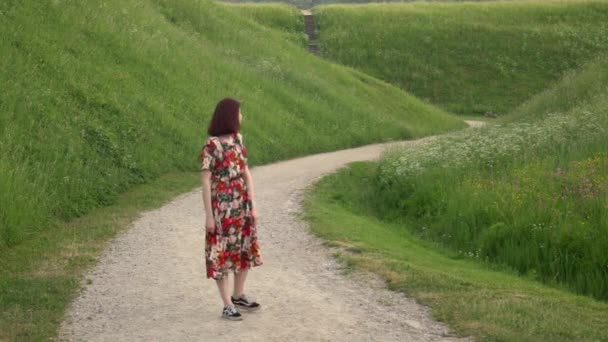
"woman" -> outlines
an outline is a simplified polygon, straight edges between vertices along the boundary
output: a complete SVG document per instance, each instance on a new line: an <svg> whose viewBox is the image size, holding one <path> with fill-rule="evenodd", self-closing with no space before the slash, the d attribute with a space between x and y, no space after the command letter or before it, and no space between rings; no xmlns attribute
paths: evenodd
<svg viewBox="0 0 608 342"><path fill-rule="evenodd" d="M231 320L242 320L239 309L250 311L259 309L261 305L249 299L243 292L248 269L262 264L257 235L256 219L257 215L254 204L254 189L252 177L247 165L247 152L239 132L242 116L239 102L231 98L225 98L218 103L208 129L209 137L200 155L203 192L203 200L206 216L206 243L205 250L207 278L215 279L224 305L222 317ZM229 273L234 273L234 289L231 297L228 279Z"/></svg>

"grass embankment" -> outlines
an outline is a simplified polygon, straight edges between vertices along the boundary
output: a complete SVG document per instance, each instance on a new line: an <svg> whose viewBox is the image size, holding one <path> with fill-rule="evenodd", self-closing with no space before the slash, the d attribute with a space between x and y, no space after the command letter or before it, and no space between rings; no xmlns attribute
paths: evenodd
<svg viewBox="0 0 608 342"><path fill-rule="evenodd" d="M303 15L300 10L288 4L274 3L218 3L234 11L242 16L250 19L264 26L283 32L286 38L296 44L305 48L307 47L308 38L305 32Z"/></svg>
<svg viewBox="0 0 608 342"><path fill-rule="evenodd" d="M356 163L344 170L322 179L306 201L307 218L314 233L327 240L328 246L339 246L338 258L348 267L358 268L377 273L387 280L390 289L402 292L431 307L434 318L447 323L455 333L465 336L473 336L480 341L603 341L608 339L608 304L561 290L544 286L535 281L520 277L508 271L493 270L492 265L485 265L448 251L442 251L411 233L415 226L387 222L377 219L367 206L357 203L362 191L371 191L365 182L372 182L376 174L376 164Z"/></svg>
<svg viewBox="0 0 608 342"><path fill-rule="evenodd" d="M137 186L120 196L114 204L93 210L86 215L61 225L54 225L37 233L37 235L1 253L0 266L0 341L47 341L55 336L62 321L65 309L79 289L81 271L94 264L109 240L119 231L127 228L139 215L142 211L153 209L180 194L190 190L200 183L199 173L176 172L164 175L146 184Z"/></svg>
<svg viewBox="0 0 608 342"><path fill-rule="evenodd" d="M608 336L604 327L608 325L608 227L608 58L602 58L587 65L577 73L569 75L516 110L513 116L524 115L526 120L452 135L417 148L399 149L387 153L380 162L355 166L321 182L308 204L315 232L328 239L348 242L363 254L347 258L365 269L375 270L388 278L394 288L403 290L433 307L434 313L461 333L501 340L606 340ZM590 296L585 297L568 294L567 290ZM435 249L445 250L442 257ZM331 217L334 210L341 216ZM503 274L490 269L503 270Z"/></svg>
<svg viewBox="0 0 608 342"><path fill-rule="evenodd" d="M356 5L330 5L317 7L313 10L316 19L322 56L363 71L399 86L418 97L454 113L468 115L492 111L504 115L532 96L546 88L546 84L559 80L564 71L578 67L591 60L597 53L608 50L608 5L605 1L500 1L496 2L382 4Z"/></svg>
<svg viewBox="0 0 608 342"><path fill-rule="evenodd" d="M271 6L278 3L282 3L290 7L294 7L301 9L309 9L320 3L316 0L284 0L280 1L272 0L230 0L224 3L229 4L248 5L252 4L265 6L270 4Z"/></svg>
<svg viewBox="0 0 608 342"><path fill-rule="evenodd" d="M0 340L44 340L54 335L67 301L73 296L82 270L91 263L105 241L128 222L148 199L132 200L119 195L136 186L151 187L146 193L169 187L161 198L192 188L197 182L188 172L197 170L199 150L206 137L205 128L217 100L229 94L243 101L245 143L249 146L252 165L317 152L364 144L373 141L409 138L462 127L461 121L423 103L392 86L352 70L322 61L286 40L283 32L264 27L212 1L175 0L56 2L58 1L0 1L0 85L0 209ZM86 215L96 208L112 205L109 209ZM158 176L175 172L165 183Z"/></svg>
<svg viewBox="0 0 608 342"><path fill-rule="evenodd" d="M194 170L207 122L217 100L229 94L243 100L244 131L254 164L389 139L408 138L462 127L459 121L383 82L315 58L301 48L285 41L281 32L269 29L237 15L226 7L211 2L150 0L135 3L105 2L70 3L5 1L0 6L3 39L0 48L3 53L1 83L7 85L0 95L1 159L0 204L3 209L0 219L0 248L16 243L49 223L48 217L67 219L78 216L95 207L112 203L118 194L134 184L141 184L172 170Z"/></svg>

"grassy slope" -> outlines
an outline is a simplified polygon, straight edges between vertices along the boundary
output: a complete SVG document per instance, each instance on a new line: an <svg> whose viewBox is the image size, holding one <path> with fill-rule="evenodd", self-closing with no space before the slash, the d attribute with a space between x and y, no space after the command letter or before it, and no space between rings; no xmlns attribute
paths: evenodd
<svg viewBox="0 0 608 342"><path fill-rule="evenodd" d="M530 97L544 89L548 83L558 80L565 71L579 66L590 60L597 52L608 50L608 3L601 1L506 1L482 3L423 3L403 4L335 5L321 6L314 9L318 26L322 56L356 68L397 85L417 96L454 113L467 115L489 111L506 114Z"/></svg>
<svg viewBox="0 0 608 342"><path fill-rule="evenodd" d="M357 254L344 257L353 265L377 272L387 278L392 287L412 295L431 306L435 315L464 335L474 335L481 339L518 341L605 340L608 321L608 305L603 302L569 293L568 289L605 299L607 289L606 260L608 216L605 209L608 204L608 87L606 82L608 59L600 58L567 76L514 111L513 118L525 118L526 124L514 123L480 132L463 132L436 153L433 144L416 150L395 151L387 155L382 164L359 164L321 181L307 201L307 210L314 232L337 245L346 243ZM541 285L538 280L549 283L553 288Z"/></svg>
<svg viewBox="0 0 608 342"><path fill-rule="evenodd" d="M309 9L324 4L347 3L355 4L360 3L389 2L418 2L422 0L352 0L280 0L277 2L288 4L295 7L303 9ZM278 1L276 0L223 0L229 3L247 4L251 3L262 4L267 4L268 2L275 3ZM431 2L438 2L461 1L463 0L425 0ZM496 1L494 0L466 0L470 2L487 1Z"/></svg>
<svg viewBox="0 0 608 342"><path fill-rule="evenodd" d="M386 217L396 217L411 223L421 235L483 260L507 264L523 274L529 274L543 282L564 284L574 291L608 300L608 255L604 252L608 247L608 176L608 88L604 81L608 75L608 59L602 58L588 64L575 76L570 75L520 108L530 111L526 116L537 120L523 123L513 123L475 132L467 132L449 140L443 140L419 150L403 150L387 156L376 180L377 192L371 196L374 202L390 203L379 208L379 214ZM582 89L571 93L562 108L555 108L554 96L572 88Z"/></svg>
<svg viewBox="0 0 608 342"><path fill-rule="evenodd" d="M374 177L375 168L373 164L356 163L348 168L322 179L306 199L306 210L313 232L326 240L329 246L339 246L338 257L349 267L354 267L377 273L387 280L389 288L402 292L431 307L434 318L445 322L459 335L472 336L481 341L603 341L608 339L608 304L561 290L543 286L532 280L520 277L508 271L497 270L490 264L482 264L448 251L442 251L413 235L404 226L378 220L366 206L360 206L357 200L366 188L365 184Z"/></svg>
<svg viewBox="0 0 608 342"><path fill-rule="evenodd" d="M93 210L86 215L60 225L54 225L36 234L36 236L2 252L0 257L0 341L50 341L56 336L67 306L78 292L83 281L82 276L84 270L94 265L112 237L118 232L128 229L133 221L140 217L141 212L153 209L200 184L199 174L178 172L166 174L145 184L136 186L127 192L120 195L114 204Z"/></svg>
<svg viewBox="0 0 608 342"><path fill-rule="evenodd" d="M226 0L225 3L235 4L239 4L248 5L253 3L255 4L259 4L264 6L270 3L273 3L270 5L274 5L278 3L282 3L287 5L291 7L295 7L301 9L309 9L318 4L316 0L284 0L280 1L272 0L243 0L245 1L237 0Z"/></svg>
<svg viewBox="0 0 608 342"><path fill-rule="evenodd" d="M543 118L552 113L562 113L567 112L585 104L596 101L601 97L608 93L608 56L599 56L597 59L587 64L582 68L568 72L564 77L520 105L501 121L505 122L528 121L532 122Z"/></svg>
<svg viewBox="0 0 608 342"><path fill-rule="evenodd" d="M118 0L62 3L50 1L3 1L0 5L1 46L0 83L4 85L0 98L0 206L0 248L22 241L51 223L50 218L67 219L81 215L98 206L113 203L120 192L174 170L195 170L200 146L205 138L205 129L214 105L222 97L229 95L242 99L245 116L244 133L254 164L389 139L408 138L461 127L462 123L385 83L313 57L300 47L285 41L284 33L263 27L213 2L192 0L123 2Z"/></svg>
<svg viewBox="0 0 608 342"><path fill-rule="evenodd" d="M218 3L235 12L264 26L278 30L284 33L287 39L302 47L307 47L308 38L304 30L304 21L301 11L294 7L287 4L275 3Z"/></svg>
<svg viewBox="0 0 608 342"><path fill-rule="evenodd" d="M349 69L313 57L301 47L286 40L286 33L263 27L230 9L209 1L188 0L102 1L73 2L27 1L0 1L0 85L0 208L0 340L46 340L55 335L66 305L77 291L81 272L93 263L107 241L145 209L154 207L197 184L197 157L205 136L204 132L215 102L228 94L243 100L244 132L253 165L291 157L377 141L415 137L463 127L463 123L385 83Z"/></svg>

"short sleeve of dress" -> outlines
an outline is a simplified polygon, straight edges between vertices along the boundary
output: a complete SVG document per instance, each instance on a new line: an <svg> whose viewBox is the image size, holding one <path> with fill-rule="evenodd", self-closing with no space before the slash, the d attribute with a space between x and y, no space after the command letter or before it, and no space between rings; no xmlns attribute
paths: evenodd
<svg viewBox="0 0 608 342"><path fill-rule="evenodd" d="M216 147L212 138L209 138L206 143L203 147L200 156L201 167L200 170L202 171L206 170L211 171L215 171L215 157Z"/></svg>

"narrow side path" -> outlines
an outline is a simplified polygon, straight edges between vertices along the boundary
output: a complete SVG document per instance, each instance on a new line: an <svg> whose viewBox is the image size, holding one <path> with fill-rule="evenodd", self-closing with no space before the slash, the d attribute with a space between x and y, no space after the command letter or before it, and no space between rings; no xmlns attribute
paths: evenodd
<svg viewBox="0 0 608 342"><path fill-rule="evenodd" d="M305 27L305 31L308 36L308 51L316 55L319 55L319 51L318 44L316 40L316 33L314 16L310 10L301 10L304 18Z"/></svg>
<svg viewBox="0 0 608 342"><path fill-rule="evenodd" d="M321 241L309 234L306 224L298 218L302 190L318 178L352 162L376 159L387 146L401 145L412 146L433 138L414 141L370 145L358 148L315 155L254 168L252 172L256 183L261 245L266 264L249 272L248 291L262 303L264 309L254 314L247 314L243 322L231 322L220 319L221 305L215 283L205 278L204 263L204 214L200 188L179 197L159 209L143 213L130 229L119 235L101 257L99 263L83 280L84 290L72 305L62 326L60 340L77 341L218 341L230 337L232 341L453 341L446 326L431 319L428 310L401 294L386 290L382 281L368 274L343 275L327 248L322 246Z"/></svg>

